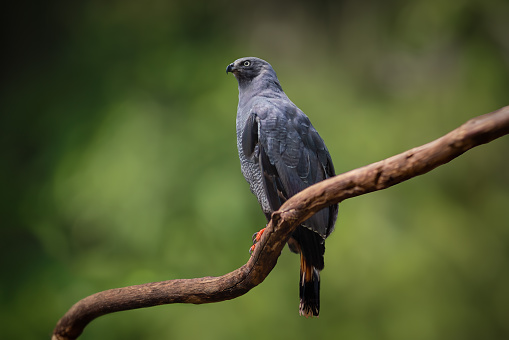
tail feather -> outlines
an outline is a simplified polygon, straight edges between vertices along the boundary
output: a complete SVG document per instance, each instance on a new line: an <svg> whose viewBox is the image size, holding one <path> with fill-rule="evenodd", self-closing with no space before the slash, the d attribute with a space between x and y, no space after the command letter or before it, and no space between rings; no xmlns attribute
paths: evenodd
<svg viewBox="0 0 509 340"><path fill-rule="evenodd" d="M309 265L303 255L301 253L300 280L300 290L299 288L300 297L299 314L306 317L319 315L320 303L319 293L320 289L320 274L318 269L311 265Z"/></svg>

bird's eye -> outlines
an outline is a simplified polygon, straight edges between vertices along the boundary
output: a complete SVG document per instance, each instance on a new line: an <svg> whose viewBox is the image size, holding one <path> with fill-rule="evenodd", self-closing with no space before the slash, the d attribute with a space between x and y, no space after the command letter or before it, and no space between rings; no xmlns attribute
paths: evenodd
<svg viewBox="0 0 509 340"><path fill-rule="evenodd" d="M243 62L243 66L247 67L250 66L251 62L247 60Z"/></svg>

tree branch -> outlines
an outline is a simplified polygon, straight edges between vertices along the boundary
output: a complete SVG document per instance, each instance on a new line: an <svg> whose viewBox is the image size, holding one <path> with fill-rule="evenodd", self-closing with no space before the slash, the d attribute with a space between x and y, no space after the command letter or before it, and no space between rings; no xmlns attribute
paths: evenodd
<svg viewBox="0 0 509 340"><path fill-rule="evenodd" d="M509 105L496 111L474 118L437 140L386 159L339 175L314 185L292 197L278 211L274 212L265 232L248 262L240 268L222 276L172 280L138 285L108 290L91 295L76 303L59 321L54 330L52 340L65 340L76 339L82 332L88 323L100 316L113 312L173 303L190 303L197 304L217 302L235 298L246 293L265 279L276 264L278 258L289 236L297 226L322 208L349 198L384 189L430 171L437 167L450 161L473 147L484 144L509 133Z"/></svg>

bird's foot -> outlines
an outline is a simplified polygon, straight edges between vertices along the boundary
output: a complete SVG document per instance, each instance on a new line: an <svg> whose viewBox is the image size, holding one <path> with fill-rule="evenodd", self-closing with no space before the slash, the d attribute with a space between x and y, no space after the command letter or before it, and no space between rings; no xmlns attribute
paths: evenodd
<svg viewBox="0 0 509 340"><path fill-rule="evenodd" d="M254 233L252 237L253 243L249 251L250 253L251 254L254 250L256 246L256 245L260 240L262 235L266 228L262 228L259 232Z"/></svg>

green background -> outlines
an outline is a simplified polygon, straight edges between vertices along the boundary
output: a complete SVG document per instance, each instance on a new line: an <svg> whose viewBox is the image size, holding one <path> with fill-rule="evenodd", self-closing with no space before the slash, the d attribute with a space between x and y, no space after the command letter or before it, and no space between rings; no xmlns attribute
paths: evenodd
<svg viewBox="0 0 509 340"><path fill-rule="evenodd" d="M252 55L268 60L274 67L287 94L309 117L327 144L339 174L434 140L471 118L509 104L509 2L500 0L332 1L243 2L149 1L91 1L80 3L66 1L13 3L3 10L4 39L0 127L0 262L1 339L48 339L56 322L77 300L101 290L160 280L223 275L247 262L252 233L264 226L264 218L240 171L236 149L235 120L238 91L234 76L225 74L225 67L237 58ZM430 173L397 186L341 203L337 228L327 242L326 266L322 274L322 305L320 318L306 319L298 316L298 258L285 248L274 270L262 284L236 300L206 305L170 305L113 314L94 320L85 330L81 339L509 339L509 139L505 137L469 152Z"/></svg>

